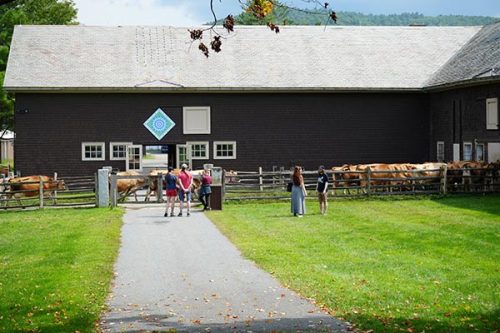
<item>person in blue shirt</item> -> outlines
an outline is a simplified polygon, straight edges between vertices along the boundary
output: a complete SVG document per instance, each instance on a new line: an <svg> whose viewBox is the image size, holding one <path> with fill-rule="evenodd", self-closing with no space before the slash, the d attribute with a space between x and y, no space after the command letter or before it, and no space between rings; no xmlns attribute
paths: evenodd
<svg viewBox="0 0 500 333"><path fill-rule="evenodd" d="M177 177L172 173L173 169L170 165L168 168L168 173L165 177L166 189L166 198L167 196L166 210L164 216L167 217L168 215L168 209L170 208L171 211L170 214L171 217L174 217L174 211L176 199L178 195L177 190Z"/></svg>
<svg viewBox="0 0 500 333"><path fill-rule="evenodd" d="M324 166L320 166L318 170L318 174L316 192L317 190L320 207L320 211L322 215L326 214L328 204L327 204L328 182L328 177L325 173Z"/></svg>

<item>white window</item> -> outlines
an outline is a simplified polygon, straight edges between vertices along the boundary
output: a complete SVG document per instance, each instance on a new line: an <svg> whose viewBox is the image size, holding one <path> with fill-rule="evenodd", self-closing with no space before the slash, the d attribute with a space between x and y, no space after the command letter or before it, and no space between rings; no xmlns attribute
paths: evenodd
<svg viewBox="0 0 500 333"><path fill-rule="evenodd" d="M183 134L211 134L211 125L210 107L183 107Z"/></svg>
<svg viewBox="0 0 500 333"><path fill-rule="evenodd" d="M207 142L187 142L188 146L189 144L191 148L191 156L193 160L198 159L208 159L209 157L209 143Z"/></svg>
<svg viewBox="0 0 500 333"><path fill-rule="evenodd" d="M214 142L214 159L236 159L236 142L234 141L218 141Z"/></svg>
<svg viewBox="0 0 500 333"><path fill-rule="evenodd" d="M487 129L490 130L496 130L499 128L498 125L498 98L488 98L490 99L486 99L486 117Z"/></svg>
<svg viewBox="0 0 500 333"><path fill-rule="evenodd" d="M454 143L453 146L453 161L460 161L460 144L458 143Z"/></svg>
<svg viewBox="0 0 500 333"><path fill-rule="evenodd" d="M476 143L475 151L476 155L476 161L484 161L485 159L485 153L484 155L485 149L485 144L483 143Z"/></svg>
<svg viewBox="0 0 500 333"><path fill-rule="evenodd" d="M126 160L126 156L127 146L133 144L130 142L110 142L110 160Z"/></svg>
<svg viewBox="0 0 500 333"><path fill-rule="evenodd" d="M82 160L85 161L98 161L105 160L105 146L104 142L83 142L82 145Z"/></svg>
<svg viewBox="0 0 500 333"><path fill-rule="evenodd" d="M442 141L438 141L437 144L437 161L439 162L443 162L445 160L444 151L444 142Z"/></svg>
<svg viewBox="0 0 500 333"><path fill-rule="evenodd" d="M472 159L472 143L470 142L464 142L463 147L463 160L466 161L471 161Z"/></svg>

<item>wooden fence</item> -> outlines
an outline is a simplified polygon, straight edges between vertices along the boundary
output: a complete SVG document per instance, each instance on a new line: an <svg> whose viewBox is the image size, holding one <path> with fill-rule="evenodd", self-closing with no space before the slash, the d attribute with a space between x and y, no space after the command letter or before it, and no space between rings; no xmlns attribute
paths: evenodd
<svg viewBox="0 0 500 333"><path fill-rule="evenodd" d="M51 189L47 188L47 183L40 177L38 181L32 181L16 182L14 186L8 179L4 177L0 178L0 209L8 209L58 207L96 206L95 184L96 184L95 176L67 177L63 179L58 179L56 173L51 182Z"/></svg>
<svg viewBox="0 0 500 333"><path fill-rule="evenodd" d="M445 167L441 169L397 171L373 171L369 169L365 171L338 171L324 170L329 178L329 196L338 198L345 197L361 197L375 195L379 196L400 195L436 194L457 193L479 193L500 192L500 178L497 171L491 171L484 169L461 169L449 170ZM286 191L291 175L291 171L264 171L260 168L255 172L237 171L225 176L224 193L224 200L241 200L290 199L290 194ZM303 175L307 191L311 194L315 192L317 179L317 171L305 171Z"/></svg>

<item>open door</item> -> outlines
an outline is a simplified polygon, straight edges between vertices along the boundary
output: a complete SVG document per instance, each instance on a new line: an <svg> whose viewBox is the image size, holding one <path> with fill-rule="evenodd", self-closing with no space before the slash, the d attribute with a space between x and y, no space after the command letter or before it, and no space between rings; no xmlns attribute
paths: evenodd
<svg viewBox="0 0 500 333"><path fill-rule="evenodd" d="M192 168L191 153L191 146L187 144L178 144L180 145L176 145L176 152L177 168L180 168L182 164L187 164L190 169Z"/></svg>
<svg viewBox="0 0 500 333"><path fill-rule="evenodd" d="M142 149L143 149L142 145L128 145L127 147L126 158L126 170L129 171L136 171L141 172L142 170Z"/></svg>

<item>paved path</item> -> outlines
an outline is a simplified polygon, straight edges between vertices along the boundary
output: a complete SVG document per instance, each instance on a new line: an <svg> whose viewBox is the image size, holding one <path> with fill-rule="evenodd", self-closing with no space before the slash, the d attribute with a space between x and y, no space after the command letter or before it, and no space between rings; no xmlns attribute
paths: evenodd
<svg viewBox="0 0 500 333"><path fill-rule="evenodd" d="M111 311L104 316L101 327L108 332L142 332L146 331L177 332L343 332L347 329L341 322L320 311L306 300L282 286L269 274L259 269L251 262L243 258L239 252L214 226L202 212L195 212L189 217L163 218L163 207L127 209L122 230L122 244L115 269L116 277L112 293L108 301Z"/></svg>

